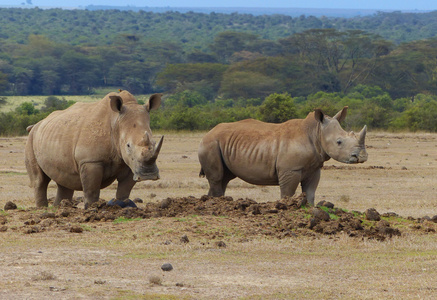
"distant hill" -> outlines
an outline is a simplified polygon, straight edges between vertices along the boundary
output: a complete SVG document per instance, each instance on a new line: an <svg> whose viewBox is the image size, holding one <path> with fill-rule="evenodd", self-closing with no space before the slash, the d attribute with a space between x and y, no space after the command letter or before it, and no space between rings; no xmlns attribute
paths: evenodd
<svg viewBox="0 0 437 300"><path fill-rule="evenodd" d="M89 5L84 8L88 10L101 10L114 9L119 10L144 11L158 13L162 13L171 11L183 13L192 12L209 14L213 12L227 14L235 13L244 14L250 14L255 16L266 15L274 15L276 14L297 17L304 15L307 16L324 17L338 17L347 18L373 15L379 12L394 12L394 10L361 9L337 9L315 8L271 8L267 7L263 8L247 7L150 7L120 6ZM410 10L406 11L399 11L405 13L419 13L430 12L431 10L426 11L422 10Z"/></svg>

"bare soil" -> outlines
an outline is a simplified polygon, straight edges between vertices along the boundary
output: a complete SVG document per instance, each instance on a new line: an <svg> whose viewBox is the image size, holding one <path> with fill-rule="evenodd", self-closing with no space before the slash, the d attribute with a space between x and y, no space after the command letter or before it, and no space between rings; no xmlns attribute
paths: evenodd
<svg viewBox="0 0 437 300"><path fill-rule="evenodd" d="M0 138L0 240L0 299L122 299L126 298L153 299L287 299L292 298L353 299L432 299L437 289L437 205L435 189L437 182L437 134L368 134L369 164L345 165L330 161L325 165L316 198L317 207L305 206L304 194L278 200L278 187L256 187L237 180L230 183L228 196L217 198L204 196L208 187L205 179L198 178L197 147L201 134L168 134L158 162L162 181L138 183L131 196L137 207L122 208L106 205L115 192L115 184L102 191L101 200L85 211L79 192L72 202L62 201L60 208L35 209L23 162L24 138ZM172 271L162 271L161 265L172 264ZM54 195L55 187L52 183L48 193Z"/></svg>

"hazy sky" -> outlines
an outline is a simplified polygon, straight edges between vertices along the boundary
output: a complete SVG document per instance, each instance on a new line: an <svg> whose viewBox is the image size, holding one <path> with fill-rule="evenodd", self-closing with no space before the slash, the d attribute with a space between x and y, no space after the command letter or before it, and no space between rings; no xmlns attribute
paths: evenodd
<svg viewBox="0 0 437 300"><path fill-rule="evenodd" d="M126 6L128 5L140 7L148 6L151 7L164 7L168 6L173 7L286 7L309 8L340 8L363 9L415 10L437 10L437 0L268 0L217 0L213 1L201 0L0 0L0 5L29 6L29 3L41 7L70 7L85 6L93 4L98 5Z"/></svg>

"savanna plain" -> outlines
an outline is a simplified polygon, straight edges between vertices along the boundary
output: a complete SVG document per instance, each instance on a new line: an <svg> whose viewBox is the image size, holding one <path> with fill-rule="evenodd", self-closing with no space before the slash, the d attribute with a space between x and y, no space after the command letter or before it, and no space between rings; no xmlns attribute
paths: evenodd
<svg viewBox="0 0 437 300"><path fill-rule="evenodd" d="M0 299L434 299L437 294L437 223L433 222L437 213L437 134L369 132L366 140L369 156L367 163L357 165L345 165L332 160L326 161L316 196L316 202L327 201L360 220L354 231L343 229L338 223L342 218L329 211L330 219L322 222L336 225L336 230L331 231L311 225L311 208L292 208L280 202L278 187L253 186L237 179L230 182L226 197L215 199L204 197L208 189L207 179L198 177L200 167L197 157L197 148L204 133L154 132L155 139L165 133L165 141L157 162L161 175L161 180L137 183L130 197L136 199L137 209L111 209L112 217L104 212L111 210L100 204L86 211L80 201L81 192L75 192L76 202L57 208L36 209L24 164L24 149L26 137L0 137ZM363 213L370 208L376 209L393 234L371 236L359 232L375 232L381 221L368 221ZM115 183L102 191L100 197L107 201L115 196ZM55 196L55 183L50 183L49 198ZM9 201L17 205L17 209L3 210ZM162 271L161 266L168 263L174 267L172 271Z"/></svg>

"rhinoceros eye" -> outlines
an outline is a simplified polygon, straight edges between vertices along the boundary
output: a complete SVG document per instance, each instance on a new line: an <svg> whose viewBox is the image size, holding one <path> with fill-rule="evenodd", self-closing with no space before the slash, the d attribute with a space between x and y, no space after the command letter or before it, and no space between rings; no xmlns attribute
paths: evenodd
<svg viewBox="0 0 437 300"><path fill-rule="evenodd" d="M337 144L338 146L342 145L342 140L340 139L337 140Z"/></svg>

